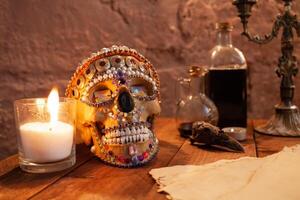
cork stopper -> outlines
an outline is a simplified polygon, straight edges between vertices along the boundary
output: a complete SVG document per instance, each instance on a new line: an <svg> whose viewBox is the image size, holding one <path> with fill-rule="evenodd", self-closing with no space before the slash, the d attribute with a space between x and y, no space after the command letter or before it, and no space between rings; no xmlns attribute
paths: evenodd
<svg viewBox="0 0 300 200"><path fill-rule="evenodd" d="M223 31L221 30L226 31L232 31L233 29L233 25L232 25L228 22L217 22L215 26L216 30Z"/></svg>

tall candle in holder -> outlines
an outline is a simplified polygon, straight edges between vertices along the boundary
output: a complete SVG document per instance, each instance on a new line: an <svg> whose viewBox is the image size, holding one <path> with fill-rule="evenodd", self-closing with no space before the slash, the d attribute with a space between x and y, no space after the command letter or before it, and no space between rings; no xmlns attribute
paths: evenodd
<svg viewBox="0 0 300 200"><path fill-rule="evenodd" d="M18 135L18 141L20 165L21 168L26 171L36 173L40 173L56 171L65 169L75 164L75 128L76 104L75 100L64 98L59 98L58 91L54 88L47 99L40 98L38 99L27 99L17 100L15 103L15 112Z"/></svg>

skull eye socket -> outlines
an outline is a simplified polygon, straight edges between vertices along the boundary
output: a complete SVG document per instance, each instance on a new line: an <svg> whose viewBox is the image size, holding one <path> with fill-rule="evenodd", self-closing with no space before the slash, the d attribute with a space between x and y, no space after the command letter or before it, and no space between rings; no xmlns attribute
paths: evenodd
<svg viewBox="0 0 300 200"><path fill-rule="evenodd" d="M130 91L133 96L138 97L143 97L152 96L154 94L154 90L152 84L147 81L137 80L139 81L132 82L131 86L130 87Z"/></svg>
<svg viewBox="0 0 300 200"><path fill-rule="evenodd" d="M147 91L145 87L141 85L133 85L135 86L131 86L131 92L132 94L141 96L145 96L147 95Z"/></svg>
<svg viewBox="0 0 300 200"><path fill-rule="evenodd" d="M113 96L112 98L113 93L109 88L103 85L101 85L97 87L92 90L90 94L91 94L90 97L90 101L97 104L98 103L102 103L107 102L111 100L112 100Z"/></svg>

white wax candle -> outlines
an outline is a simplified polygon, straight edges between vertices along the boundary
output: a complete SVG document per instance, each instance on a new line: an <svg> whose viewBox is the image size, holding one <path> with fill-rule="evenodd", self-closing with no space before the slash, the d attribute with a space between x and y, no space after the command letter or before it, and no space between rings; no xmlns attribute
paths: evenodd
<svg viewBox="0 0 300 200"><path fill-rule="evenodd" d="M73 126L69 124L59 121L58 121L53 124L49 122L33 122L24 124L20 126L20 133L21 141L23 149L24 157L32 162L41 163L58 161L68 157L71 153L73 142Z"/></svg>

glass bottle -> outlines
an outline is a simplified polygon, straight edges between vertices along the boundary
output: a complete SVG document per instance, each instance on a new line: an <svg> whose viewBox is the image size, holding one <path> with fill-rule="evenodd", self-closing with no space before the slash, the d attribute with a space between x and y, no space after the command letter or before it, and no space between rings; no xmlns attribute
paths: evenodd
<svg viewBox="0 0 300 200"><path fill-rule="evenodd" d="M216 125L218 121L218 112L216 107L212 101L205 95L205 76L209 69L203 67L193 66L188 70L189 76L185 78L178 78L178 85L176 94L178 98L176 114L176 118L177 126L181 136L188 137L192 132L192 126L193 122L198 121L203 121L211 123L211 124Z"/></svg>
<svg viewBox="0 0 300 200"><path fill-rule="evenodd" d="M247 123L247 66L245 58L241 51L232 45L231 33L233 26L226 22L216 24L217 38L217 45L211 50L210 57L210 66L208 78L208 95L217 106L219 113L219 121L218 126L223 127L233 126L246 127Z"/></svg>

